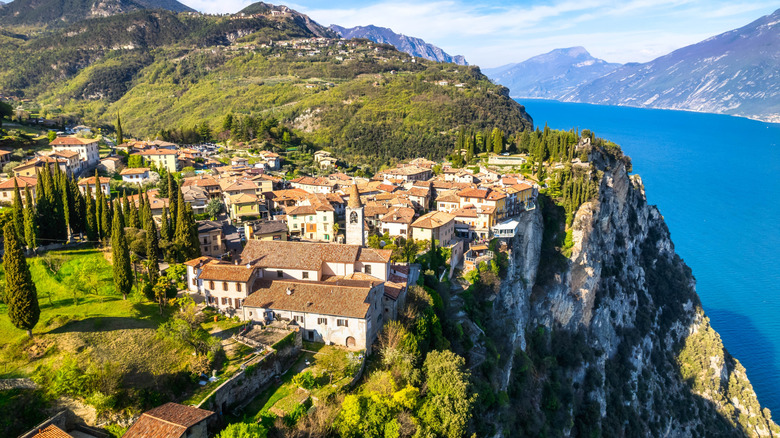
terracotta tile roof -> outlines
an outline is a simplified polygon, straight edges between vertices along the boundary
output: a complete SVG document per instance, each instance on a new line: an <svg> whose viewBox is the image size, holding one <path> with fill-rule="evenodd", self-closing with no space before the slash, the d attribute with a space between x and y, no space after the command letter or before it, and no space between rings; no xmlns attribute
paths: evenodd
<svg viewBox="0 0 780 438"><path fill-rule="evenodd" d="M296 206L286 207L285 210L286 215L290 216L291 215L311 215L316 214L316 210L315 206L309 205L304 205L300 206Z"/></svg>
<svg viewBox="0 0 780 438"><path fill-rule="evenodd" d="M397 300L403 291L406 287L406 284L403 282L397 282L399 283L389 281L384 283L384 295L393 300Z"/></svg>
<svg viewBox="0 0 780 438"><path fill-rule="evenodd" d="M247 282L253 278L257 267L251 266L248 268L244 264L237 265L225 262L220 262L218 263L209 263L204 266L203 267L199 278L205 280L241 282Z"/></svg>
<svg viewBox="0 0 780 438"><path fill-rule="evenodd" d="M256 282L258 289L249 296L243 303L244 307L249 307L311 313L364 319L370 308L369 298L371 286L348 286L336 284L332 282L318 282L277 280L275 281L260 281Z"/></svg>
<svg viewBox="0 0 780 438"><path fill-rule="evenodd" d="M470 209L460 209L454 210L450 213L457 218L477 218L478 215L476 209L472 208L468 208Z"/></svg>
<svg viewBox="0 0 780 438"><path fill-rule="evenodd" d="M236 204L256 202L259 201L257 197L253 195L244 193L239 193L241 194L234 195L229 198L231 204Z"/></svg>
<svg viewBox="0 0 780 438"><path fill-rule="evenodd" d="M279 155L273 152L267 151L260 151L259 154L260 155L266 158L278 158L279 156Z"/></svg>
<svg viewBox="0 0 780 438"><path fill-rule="evenodd" d="M0 183L0 189L14 189L14 180L16 180L19 188L23 190L26 186L35 187L37 184L37 178L31 177L18 176L16 177L10 178Z"/></svg>
<svg viewBox="0 0 780 438"><path fill-rule="evenodd" d="M140 152L140 155L177 155L177 152L175 150L163 149L149 149Z"/></svg>
<svg viewBox="0 0 780 438"><path fill-rule="evenodd" d="M532 186L526 183L520 183L512 186L512 188L519 191L520 192L527 190L529 190L533 188Z"/></svg>
<svg viewBox="0 0 780 438"><path fill-rule="evenodd" d="M398 175L405 176L416 175L425 172L430 172L430 170L413 165L409 165L411 166L407 166L399 168L398 167L385 170L383 173L386 175Z"/></svg>
<svg viewBox="0 0 780 438"><path fill-rule="evenodd" d="M488 195L487 198L489 200L496 200L501 199L506 197L505 193L493 190L491 190Z"/></svg>
<svg viewBox="0 0 780 438"><path fill-rule="evenodd" d="M409 266L400 265L396 264L392 264L394 265L391 265L391 271L394 271L404 275L408 276L409 272Z"/></svg>
<svg viewBox="0 0 780 438"><path fill-rule="evenodd" d="M459 203L460 199L458 195L453 191L445 191L447 192L443 192L437 196L436 201L438 202L442 202Z"/></svg>
<svg viewBox="0 0 780 438"><path fill-rule="evenodd" d="M410 196L422 197L426 197L430 196L430 190L426 188L417 187L413 187L406 192Z"/></svg>
<svg viewBox="0 0 780 438"><path fill-rule="evenodd" d="M411 224L413 221L415 213L415 210L407 207L397 207L389 211L386 215L382 217L381 221L387 223L394 223Z"/></svg>
<svg viewBox="0 0 780 438"><path fill-rule="evenodd" d="M242 263L250 263L263 268L278 268L312 270L320 270L324 262L345 263L354 263L359 260L360 246L356 245L349 245L325 243L271 241L249 240L243 250L240 257ZM361 261L371 261L382 258L385 263L389 261L391 251L376 250L362 251Z"/></svg>
<svg viewBox="0 0 780 438"><path fill-rule="evenodd" d="M4 150L0 149L0 156L2 156L12 154L12 151Z"/></svg>
<svg viewBox="0 0 780 438"><path fill-rule="evenodd" d="M249 180L232 180L224 179L219 181L219 184L222 191L253 191L258 188L257 184L253 181Z"/></svg>
<svg viewBox="0 0 780 438"><path fill-rule="evenodd" d="M159 191L157 188L152 190L148 190L146 193L150 202L150 207L152 210L161 209L169 206L169 202L168 198L158 198ZM129 202L139 205L139 195L129 195L128 198Z"/></svg>
<svg viewBox="0 0 780 438"><path fill-rule="evenodd" d="M95 176L87 178L81 179L78 183L78 185L90 185L94 186L95 184ZM104 177L99 177L100 184L106 184L110 183L110 178Z"/></svg>
<svg viewBox="0 0 780 438"><path fill-rule="evenodd" d="M458 192L458 196L462 197L477 198L486 198L488 195L488 190L486 189L468 188L470 189L465 189Z"/></svg>
<svg viewBox="0 0 780 438"><path fill-rule="evenodd" d="M67 433L55 425L52 424L41 430L31 438L73 438L73 436Z"/></svg>
<svg viewBox="0 0 780 438"><path fill-rule="evenodd" d="M437 211L433 211L421 217L416 221L412 223L412 227L419 228L434 229L442 226L454 220L454 216L450 214L443 212Z"/></svg>
<svg viewBox="0 0 780 438"><path fill-rule="evenodd" d="M203 421L214 414L213 412L189 406L181 405L174 403L168 403L159 407L146 412L128 429L122 437L127 438L177 438L182 437L186 433L187 429Z"/></svg>
<svg viewBox="0 0 780 438"><path fill-rule="evenodd" d="M382 216L388 213L390 209L388 207L381 205L370 205L365 207L364 208L364 216L369 217Z"/></svg>
<svg viewBox="0 0 780 438"><path fill-rule="evenodd" d="M394 185L386 184L381 184L376 187L376 188L381 191L389 193L393 193L394 191L398 190L398 187Z"/></svg>
<svg viewBox="0 0 780 438"><path fill-rule="evenodd" d="M335 183L327 178L320 177L316 178L305 176L290 180L290 183L295 183L303 185L320 186L325 186L334 187Z"/></svg>
<svg viewBox="0 0 780 438"><path fill-rule="evenodd" d="M201 265L217 260L214 258L206 256L202 256L185 262L183 263L187 266L196 267L202 266Z"/></svg>
<svg viewBox="0 0 780 438"><path fill-rule="evenodd" d="M204 188L196 186L190 185L192 186L182 187L182 194L185 202L205 201L209 199L208 194Z"/></svg>
<svg viewBox="0 0 780 438"><path fill-rule="evenodd" d="M59 156L63 157L68 158L78 157L80 152L67 150L61 150L63 151L58 151L51 154L51 155L55 156Z"/></svg>
<svg viewBox="0 0 780 438"><path fill-rule="evenodd" d="M361 247L358 256L358 261L365 262L385 263L389 262L392 254L392 250L384 250L371 248Z"/></svg>
<svg viewBox="0 0 780 438"><path fill-rule="evenodd" d="M142 174L150 171L150 168L124 168L120 173L120 175L129 175Z"/></svg>
<svg viewBox="0 0 780 438"><path fill-rule="evenodd" d="M81 146L98 142L98 140L92 139L88 139L73 137L58 137L49 144L55 146Z"/></svg>
<svg viewBox="0 0 780 438"><path fill-rule="evenodd" d="M331 174L328 177L331 179L343 181L350 181L353 179L346 174L339 172Z"/></svg>

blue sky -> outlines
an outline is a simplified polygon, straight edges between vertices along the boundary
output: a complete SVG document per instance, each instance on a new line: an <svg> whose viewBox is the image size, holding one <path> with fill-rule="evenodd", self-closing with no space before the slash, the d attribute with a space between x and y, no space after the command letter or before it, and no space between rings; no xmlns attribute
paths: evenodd
<svg viewBox="0 0 780 438"><path fill-rule="evenodd" d="M357 1L296 0L286 5L309 15L322 25L337 24L348 27L371 24L390 28L399 33L419 37L440 47L452 55L461 54L472 64L489 67L520 61L556 48L583 46L594 56L613 62L645 62L679 48L744 25L779 8L778 0L583 0L537 1L385 0L363 2ZM179 0L188 5L204 12L236 12L253 0Z"/></svg>

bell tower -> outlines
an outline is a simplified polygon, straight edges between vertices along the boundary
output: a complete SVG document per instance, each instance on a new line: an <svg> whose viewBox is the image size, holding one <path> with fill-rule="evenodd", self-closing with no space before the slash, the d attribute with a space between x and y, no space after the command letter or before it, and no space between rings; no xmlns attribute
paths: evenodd
<svg viewBox="0 0 780 438"><path fill-rule="evenodd" d="M353 184L350 189L348 202L346 210L346 244L365 246L364 213L364 208L361 202L358 190L357 185Z"/></svg>

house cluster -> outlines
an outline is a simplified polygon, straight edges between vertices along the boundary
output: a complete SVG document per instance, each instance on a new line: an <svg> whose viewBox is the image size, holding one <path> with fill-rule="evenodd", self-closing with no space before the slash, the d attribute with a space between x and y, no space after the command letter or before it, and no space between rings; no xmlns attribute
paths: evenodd
<svg viewBox="0 0 780 438"><path fill-rule="evenodd" d="M237 260L230 262L204 256L186 262L188 287L191 292L203 295L208 304L223 313L256 323L269 324L276 320L283 320L300 327L304 340L345 346L358 349L370 349L385 321L397 318L405 298L409 273L408 267L391 264L391 251L366 247L365 211L356 189L351 192L345 211L347 218L345 244L319 243L262 238L270 232L255 228ZM276 230L281 234L287 230Z"/></svg>
<svg viewBox="0 0 780 438"><path fill-rule="evenodd" d="M57 137L50 144L52 150L39 152L33 157L13 169L14 176L21 177L34 177L47 166L54 171L57 167L61 172L76 176L82 175L94 170L100 162L98 140L74 137ZM0 151L0 166L10 161L11 155L10 151Z"/></svg>

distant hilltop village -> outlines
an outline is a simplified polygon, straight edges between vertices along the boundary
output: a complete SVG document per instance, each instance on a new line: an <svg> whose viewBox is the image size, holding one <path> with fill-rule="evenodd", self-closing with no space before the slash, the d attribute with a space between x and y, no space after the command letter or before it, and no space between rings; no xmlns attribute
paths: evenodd
<svg viewBox="0 0 780 438"><path fill-rule="evenodd" d="M30 189L34 199L38 173L47 166L77 178L81 194L101 192L109 199L142 187L153 218L159 223L170 204L157 187L161 175L179 173L182 197L196 215L201 256L186 262L188 289L222 314L266 325L282 321L300 326L305 340L369 350L385 320L396 318L403 308L406 291L419 274L389 248L406 241L430 244L453 249L450 265L469 271L492 256L485 243L495 237L512 237L516 223L511 219L534 207L539 186L517 174L503 174L499 169L526 162L523 156L491 155L482 167L462 169L420 158L380 171L371 178L351 176L335 170L341 158L321 149L311 155L324 176L300 176L285 180L282 170L283 155L261 150L230 156L214 143L183 146L163 141L128 141L110 148L108 156L101 158L98 140L73 136L58 136L50 141L51 150L42 150L11 170L8 178L0 182L0 202L11 203L16 186ZM210 206L218 204L220 215L205 219ZM10 161L11 151L1 151L0 158L4 164ZM128 201L140 205L145 201L132 194Z"/></svg>

